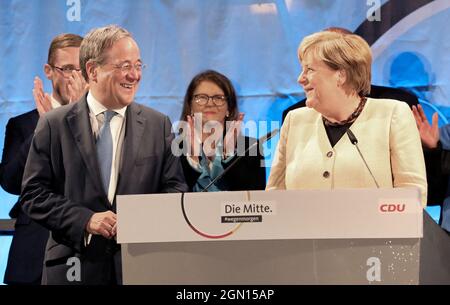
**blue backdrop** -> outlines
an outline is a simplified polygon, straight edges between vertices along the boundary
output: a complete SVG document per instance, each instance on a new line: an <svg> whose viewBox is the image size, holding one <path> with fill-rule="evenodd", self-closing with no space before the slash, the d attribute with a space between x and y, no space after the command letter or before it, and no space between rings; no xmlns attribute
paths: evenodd
<svg viewBox="0 0 450 305"><path fill-rule="evenodd" d="M136 100L169 115L173 122L180 116L182 100L187 84L194 75L204 69L216 69L232 79L238 89L240 110L246 113L245 121L279 121L283 110L304 96L296 80L301 68L298 62L296 51L299 43L304 36L331 26L345 27L362 35L371 43L374 54L373 84L407 88L416 93L424 103L431 104L426 110L431 113L434 107L442 112L441 120L450 115L450 54L450 34L446 30L450 16L450 0L274 0L95 0L0 0L0 148L3 147L4 131L8 118L35 108L32 97L33 77L38 76L44 79L43 66L46 60L49 44L53 37L63 32L69 32L85 35L91 28L111 24L117 24L126 28L132 33L140 46L142 59L147 64ZM0 190L0 218L6 218L9 210L16 198ZM9 242L9 238L0 237L0 277L2 277ZM278 139L275 138L266 149L268 165ZM270 122L267 128L260 124L259 130L246 131L253 137L271 128ZM52 92L49 82L44 80L46 92Z"/></svg>

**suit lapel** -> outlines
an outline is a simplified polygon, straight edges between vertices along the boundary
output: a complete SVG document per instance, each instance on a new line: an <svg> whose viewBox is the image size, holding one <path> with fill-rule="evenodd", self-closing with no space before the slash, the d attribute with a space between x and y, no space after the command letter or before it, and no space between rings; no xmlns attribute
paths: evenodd
<svg viewBox="0 0 450 305"><path fill-rule="evenodd" d="M130 181L128 177L133 174L133 167L138 156L138 152L144 131L146 119L142 115L142 111L140 105L133 102L128 107L126 113L126 126L122 152L118 183L116 193L121 194L124 188Z"/></svg>
<svg viewBox="0 0 450 305"><path fill-rule="evenodd" d="M76 104L66 118L69 127L77 147L86 166L86 168L95 186L100 192L104 193L101 183L100 169L98 163L91 125L89 117L89 111L85 95L85 97Z"/></svg>

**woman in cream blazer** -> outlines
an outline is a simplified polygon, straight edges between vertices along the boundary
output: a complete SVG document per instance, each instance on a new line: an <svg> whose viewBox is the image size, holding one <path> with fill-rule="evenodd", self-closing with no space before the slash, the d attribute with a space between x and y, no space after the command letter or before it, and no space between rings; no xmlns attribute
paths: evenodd
<svg viewBox="0 0 450 305"><path fill-rule="evenodd" d="M280 138L266 189L324 189L347 188L372 188L378 185L382 188L403 187L418 187L421 192L422 205L426 205L427 187L425 167L420 138L413 115L407 104L396 100L363 98L370 88L370 73L371 57L370 48L360 36L327 32L320 32L307 37L302 42L299 48L299 56L303 69L299 79L307 95L307 108L300 108L289 113L281 129ZM348 129L356 138L362 155L367 163L367 167L348 134Z"/></svg>

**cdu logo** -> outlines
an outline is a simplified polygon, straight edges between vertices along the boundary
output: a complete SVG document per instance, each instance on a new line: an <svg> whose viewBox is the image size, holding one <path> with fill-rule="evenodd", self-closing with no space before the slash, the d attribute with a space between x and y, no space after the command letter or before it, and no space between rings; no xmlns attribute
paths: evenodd
<svg viewBox="0 0 450 305"><path fill-rule="evenodd" d="M380 204L379 209L380 212L387 213L385 212L391 213L396 212L401 213L405 211L405 204Z"/></svg>

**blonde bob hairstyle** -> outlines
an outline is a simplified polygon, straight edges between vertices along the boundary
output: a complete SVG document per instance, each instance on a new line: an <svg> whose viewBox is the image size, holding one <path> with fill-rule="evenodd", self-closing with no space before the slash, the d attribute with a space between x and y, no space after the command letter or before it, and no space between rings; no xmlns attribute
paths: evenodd
<svg viewBox="0 0 450 305"><path fill-rule="evenodd" d="M366 41L359 36L354 34L345 34L328 31L322 31L308 36L303 39L298 49L298 56L301 63L306 54L312 52L313 56L322 61L331 69L336 71L341 70L345 72L346 80L343 86L346 91L355 92L360 96L364 96L370 93L371 81L371 70L372 56L370 48Z"/></svg>

